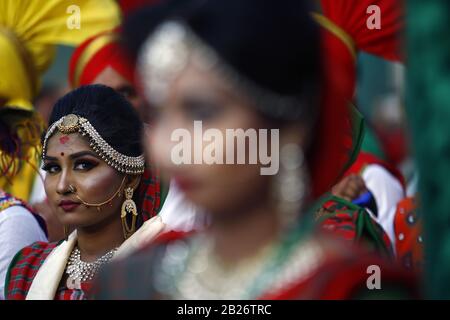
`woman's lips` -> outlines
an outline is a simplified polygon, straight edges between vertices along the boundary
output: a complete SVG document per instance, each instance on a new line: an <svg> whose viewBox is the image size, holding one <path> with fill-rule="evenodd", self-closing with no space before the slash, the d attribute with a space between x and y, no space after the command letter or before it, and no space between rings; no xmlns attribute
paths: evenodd
<svg viewBox="0 0 450 320"><path fill-rule="evenodd" d="M65 212L70 212L75 210L80 204L81 203L71 201L69 200L64 200L60 202L59 205Z"/></svg>

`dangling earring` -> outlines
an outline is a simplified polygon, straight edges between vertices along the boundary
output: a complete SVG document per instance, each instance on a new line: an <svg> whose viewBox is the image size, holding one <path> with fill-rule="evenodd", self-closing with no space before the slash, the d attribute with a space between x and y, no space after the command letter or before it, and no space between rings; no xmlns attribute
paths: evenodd
<svg viewBox="0 0 450 320"><path fill-rule="evenodd" d="M284 144L280 151L280 163L281 165L279 174L276 177L276 192L281 222L285 226L291 226L298 218L307 194L306 188L308 177L305 167L305 161L303 151L299 145L292 143Z"/></svg>
<svg viewBox="0 0 450 320"><path fill-rule="evenodd" d="M135 231L136 222L137 214L137 210L136 203L132 200L133 194L133 188L129 187L125 189L125 196L126 200L123 202L121 210L121 217L123 230L124 238L125 239L129 238ZM131 227L130 228L127 222L127 213L131 211L132 219Z"/></svg>

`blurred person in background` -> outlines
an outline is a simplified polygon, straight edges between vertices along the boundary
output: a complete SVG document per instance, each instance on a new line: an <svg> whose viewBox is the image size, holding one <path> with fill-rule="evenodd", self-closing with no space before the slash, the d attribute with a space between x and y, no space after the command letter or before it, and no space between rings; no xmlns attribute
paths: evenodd
<svg viewBox="0 0 450 320"><path fill-rule="evenodd" d="M404 178L403 171L398 162L392 161L391 152L384 147L385 140L394 141L390 138L382 139L378 135L379 122L376 117L371 117L369 123L365 125L359 153L355 157L355 161L352 165L344 174L344 178L333 187L332 193L365 208L376 222L383 227L395 252L397 238L394 229L394 218L398 202L405 198L408 181ZM345 13L346 7L338 5L342 1L337 1L332 9L325 9L331 20L347 33L345 43L366 55L368 54L387 64L400 66L404 59L401 43L404 26L402 2L386 1L380 1L375 4L380 10L380 29L369 30L369 14L362 15L373 3L363 1L356 4L351 4L356 16L360 14L360 19L350 18ZM373 114L379 113L378 106L373 106ZM356 65L358 71L363 70L363 66ZM336 33L343 33L338 28L334 28ZM398 146L398 150L403 150L403 146ZM397 95L402 96L400 88ZM393 78L402 78L392 74ZM371 73L366 78L372 78ZM351 92L352 97L356 92ZM353 72L348 74L355 76ZM370 82L374 86L378 84ZM395 86L400 87L396 82Z"/></svg>
<svg viewBox="0 0 450 320"><path fill-rule="evenodd" d="M125 96L138 113L143 118L144 99L138 94L134 78L134 62L123 52L119 42L119 34L118 30L110 30L93 36L79 45L73 53L69 65L69 83L71 88L74 89L84 85L93 84L102 84L110 87Z"/></svg>
<svg viewBox="0 0 450 320"><path fill-rule="evenodd" d="M357 28L348 28L353 22L341 22L340 25L346 25L349 32L358 43L368 46L364 50L389 63L392 70L389 74L390 91L379 99L373 104L369 125L365 126L361 150L352 166L348 169L343 178L332 188L332 193L364 208L381 225L388 236L397 260L404 268L421 272L423 265L423 249L422 220L417 208L417 188L418 176L411 159L406 121L402 101L404 94L403 74L404 68L402 64L403 58L397 39L388 37L388 33L382 36L383 42L371 48L364 35L364 26ZM384 21L393 19L396 4L379 2ZM336 21L343 17L338 11L334 11Z"/></svg>
<svg viewBox="0 0 450 320"><path fill-rule="evenodd" d="M342 172L353 160L356 142L351 134L349 104L352 79L343 69L354 68L349 50L329 28L324 39L319 34L319 29L308 13L312 8L303 1L285 1L281 7L276 1L232 1L195 1L164 22L148 37L141 49L140 71L154 117L146 141L150 153L162 170L176 181L188 199L205 209L211 220L211 226L204 232L192 235L171 232L164 235L146 249L125 261L108 266L101 275L93 297L101 299L270 299L392 297L407 297L413 293L413 278L380 259L355 246L350 246L331 234L318 231L314 220L321 194L330 189ZM169 140L174 129L183 128L192 133L194 120L202 121L203 126L224 133L226 129L280 129L280 172L275 176L260 175L261 165L175 165L170 156L174 142ZM370 291L366 286L367 265L383 266L383 284L393 290ZM337 50L342 50L338 56L320 49L321 41ZM343 91L342 80L351 87ZM223 154L230 152L229 148L223 147ZM321 54L327 53L323 62ZM352 210L351 204L344 202Z"/></svg>

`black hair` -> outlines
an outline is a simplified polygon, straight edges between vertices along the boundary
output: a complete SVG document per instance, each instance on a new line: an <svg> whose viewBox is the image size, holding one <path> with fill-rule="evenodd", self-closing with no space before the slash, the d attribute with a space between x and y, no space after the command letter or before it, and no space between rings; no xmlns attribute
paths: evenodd
<svg viewBox="0 0 450 320"><path fill-rule="evenodd" d="M135 56L149 34L153 33L157 23L167 20L181 20L206 44L211 48L229 65L241 75L259 87L282 97L293 97L299 101L298 108L307 108L301 114L307 117L306 121L313 120L318 112L317 105L322 72L321 63L319 26L311 18L314 2L305 0L285 0L281 1L271 0L209 0L175 1L167 1L164 10L150 7L147 12L143 12L131 18L125 24L123 36L128 40L129 47ZM270 113L260 110L267 117L277 121L277 111Z"/></svg>
<svg viewBox="0 0 450 320"><path fill-rule="evenodd" d="M218 1L210 0L188 15L184 19L191 29L229 64L241 74L261 86L281 95L296 95L305 91L317 76L319 69L319 38L318 27L310 16L311 8L307 1L295 0L285 0L281 2L273 0L236 0Z"/></svg>
<svg viewBox="0 0 450 320"><path fill-rule="evenodd" d="M160 0L159 2L150 4L132 12L132 13L126 16L122 25L119 42L132 61L137 61L140 50L147 37L155 30L160 23L171 17L175 17L177 13L185 10L193 5L197 1L175 0Z"/></svg>
<svg viewBox="0 0 450 320"><path fill-rule="evenodd" d="M55 105L50 116L49 126L66 115L73 114L86 118L106 142L119 152L128 156L138 156L143 153L141 143L142 124L137 113L132 106L122 95L111 88L103 85L89 85L80 87L70 92L58 100Z"/></svg>

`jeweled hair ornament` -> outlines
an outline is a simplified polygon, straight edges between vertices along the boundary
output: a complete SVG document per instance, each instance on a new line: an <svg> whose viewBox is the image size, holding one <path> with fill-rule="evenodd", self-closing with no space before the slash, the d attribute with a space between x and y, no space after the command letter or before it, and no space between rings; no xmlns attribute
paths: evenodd
<svg viewBox="0 0 450 320"><path fill-rule="evenodd" d="M87 136L90 141L90 145L94 151L96 153L108 164L120 172L135 175L143 173L145 164L144 156L142 155L136 157L124 155L116 150L106 142L86 118L73 114L69 114L54 122L48 129L43 142L43 158L45 158L47 150L47 144L48 140L55 132L57 130L65 134L75 133L78 132L83 136Z"/></svg>
<svg viewBox="0 0 450 320"><path fill-rule="evenodd" d="M145 42L138 61L140 66L141 78L144 84L146 98L156 106L161 104L166 99L170 83L180 74L189 63L202 70L216 70L232 84L234 90L240 91L249 96L254 102L259 111L277 119L294 120L304 116L304 101L300 95L283 95L261 86L244 76L227 63L209 46L196 35L187 25L180 21L172 20L162 24Z"/></svg>

